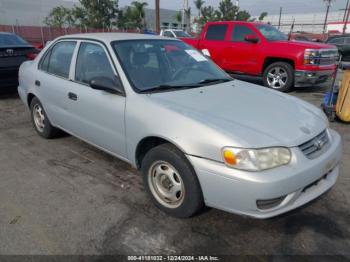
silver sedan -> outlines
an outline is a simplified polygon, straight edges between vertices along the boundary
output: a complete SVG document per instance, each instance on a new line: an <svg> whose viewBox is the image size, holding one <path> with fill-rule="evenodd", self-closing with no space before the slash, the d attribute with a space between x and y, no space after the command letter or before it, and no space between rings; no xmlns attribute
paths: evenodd
<svg viewBox="0 0 350 262"><path fill-rule="evenodd" d="M341 140L339 135L328 127L327 119L318 108L288 95L233 79L200 53L181 41L155 36L110 33L73 35L58 38L47 46L34 61L24 63L20 69L18 90L21 98L30 111L34 127L38 134L45 138L53 138L63 130L129 163L142 171L145 187L156 206L171 215L178 217L189 217L199 212L205 205L240 214L260 218L272 217L300 206L316 198L331 188L337 180L341 155Z"/></svg>

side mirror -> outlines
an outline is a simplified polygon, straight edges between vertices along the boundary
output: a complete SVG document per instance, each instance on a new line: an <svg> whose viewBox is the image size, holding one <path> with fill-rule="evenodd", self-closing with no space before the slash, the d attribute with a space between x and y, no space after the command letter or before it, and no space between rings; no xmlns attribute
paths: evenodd
<svg viewBox="0 0 350 262"><path fill-rule="evenodd" d="M252 34L248 34L250 35L245 35L244 40L245 38L245 41L252 43L258 43L259 41L259 39L256 35Z"/></svg>
<svg viewBox="0 0 350 262"><path fill-rule="evenodd" d="M122 84L119 78L120 77L115 76L114 78L104 77L96 77L90 80L90 87L97 90L100 90L115 94L124 95L124 90L122 86Z"/></svg>

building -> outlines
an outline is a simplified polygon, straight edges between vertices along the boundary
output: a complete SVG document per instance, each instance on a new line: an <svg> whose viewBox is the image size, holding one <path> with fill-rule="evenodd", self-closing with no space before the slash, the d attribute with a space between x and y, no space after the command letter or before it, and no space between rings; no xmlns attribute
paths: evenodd
<svg viewBox="0 0 350 262"><path fill-rule="evenodd" d="M294 21L295 25L294 26L294 32L299 31L303 31L313 33L323 33L323 27L325 19L325 12L318 12L316 13L309 13L301 14L303 13L291 14L282 14L281 19L280 27L281 31L285 32L285 33L289 32ZM333 12L329 12L328 18L328 22L342 22L344 17L344 11L335 11ZM273 25L278 26L279 22L279 15L268 15L264 20L264 22L269 22Z"/></svg>
<svg viewBox="0 0 350 262"><path fill-rule="evenodd" d="M68 8L72 8L76 2L71 1L59 0L0 0L0 25L10 25L21 26L25 25L32 26L39 26L43 25L43 20L50 12L54 7L61 5Z"/></svg>
<svg viewBox="0 0 350 262"><path fill-rule="evenodd" d="M75 2L68 0L0 0L0 25L23 26L44 26L43 22L45 17L47 17L50 12L54 7L59 6L63 6L69 8L71 8L78 4L75 0ZM182 26L176 19L176 15L177 11L165 9L161 9L160 12L161 28L177 28L186 27L186 25ZM146 22L148 29L155 30L155 11L151 9L145 9L146 17Z"/></svg>

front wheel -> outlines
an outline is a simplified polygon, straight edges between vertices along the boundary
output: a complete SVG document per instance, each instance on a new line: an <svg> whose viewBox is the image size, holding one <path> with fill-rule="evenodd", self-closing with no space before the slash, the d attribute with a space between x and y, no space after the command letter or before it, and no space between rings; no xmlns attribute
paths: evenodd
<svg viewBox="0 0 350 262"><path fill-rule="evenodd" d="M263 79L264 85L268 87L282 92L286 92L290 90L293 86L294 82L294 71L293 67L289 63L283 62L277 62L268 66L265 70L263 75Z"/></svg>
<svg viewBox="0 0 350 262"><path fill-rule="evenodd" d="M202 209L204 205L204 202L200 185L194 170L182 152L170 144L162 144L152 149L147 153L142 162L142 172L146 189L157 207L173 217L184 218L191 217Z"/></svg>

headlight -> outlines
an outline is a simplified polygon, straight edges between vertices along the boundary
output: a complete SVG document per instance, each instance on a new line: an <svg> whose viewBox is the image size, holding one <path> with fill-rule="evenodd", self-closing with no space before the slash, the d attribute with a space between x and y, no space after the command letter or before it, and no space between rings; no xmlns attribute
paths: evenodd
<svg viewBox="0 0 350 262"><path fill-rule="evenodd" d="M281 147L277 147L258 149L246 149L229 147L225 147L222 152L224 161L227 166L237 169L249 171L260 171L269 169L288 164L291 159L291 151L287 148Z"/></svg>
<svg viewBox="0 0 350 262"><path fill-rule="evenodd" d="M317 65L321 62L320 61L321 54L319 50L310 49L306 49L304 53L304 64L307 65Z"/></svg>

